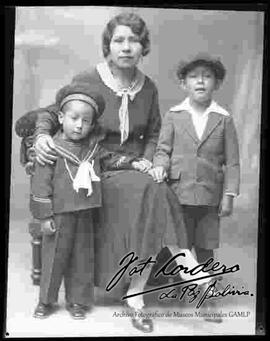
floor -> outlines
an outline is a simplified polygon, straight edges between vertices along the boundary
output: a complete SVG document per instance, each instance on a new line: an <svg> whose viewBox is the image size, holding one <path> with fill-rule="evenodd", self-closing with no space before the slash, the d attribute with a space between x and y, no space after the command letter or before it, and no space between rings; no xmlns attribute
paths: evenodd
<svg viewBox="0 0 270 341"><path fill-rule="evenodd" d="M240 271L236 274L227 275L227 282L242 290L248 290L255 296L229 296L218 301L220 311L224 317L221 324L207 322L201 317L196 316L197 309L187 302L183 302L176 299L163 303L158 300L156 292L146 296L147 307L145 311L154 315L154 331L150 334L145 334L133 328L129 317L124 316L126 311L121 305L105 304L103 293L96 287L97 302L93 310L88 314L86 319L80 321L72 320L64 306L63 291L61 287L59 298L59 308L56 313L45 320L39 320L32 317L37 301L39 286L33 286L30 278L31 258L30 236L28 232L27 221L18 221L12 220L10 224L8 270L7 314L6 323L6 337L43 337L108 336L149 336L212 335L253 335L255 331L255 310L256 256L255 247L247 246L240 248L236 245L223 243L218 255L219 260L229 265L240 264Z"/></svg>

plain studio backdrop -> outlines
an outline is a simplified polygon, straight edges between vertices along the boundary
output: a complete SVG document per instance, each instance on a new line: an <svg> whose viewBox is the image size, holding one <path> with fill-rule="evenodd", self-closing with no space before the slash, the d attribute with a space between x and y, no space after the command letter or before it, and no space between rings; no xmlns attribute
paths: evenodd
<svg viewBox="0 0 270 341"><path fill-rule="evenodd" d="M155 81L159 91L159 102L162 116L171 107L184 99L184 94L180 88L175 73L179 60L186 60L199 52L207 52L214 56L220 57L227 70L227 74L224 83L215 96L215 100L230 111L234 118L239 138L241 162L241 194L235 201L235 211L233 217L223 219L221 229L221 247L218 255L230 265L239 262L241 269L238 276L245 287L255 293L258 219L260 142L263 38L264 13L252 11L238 11L148 8L87 7L17 7L16 13L14 68L12 151L12 164L10 198L10 238L9 259L18 252L17 246L22 249L30 249L30 244L27 239L19 237L28 235L27 222L31 219L28 207L29 197L29 179L19 161L21 139L14 133L14 125L17 119L30 110L51 104L54 100L56 91L62 86L70 82L75 74L95 65L103 60L101 42L102 32L107 22L115 15L123 11L132 11L139 14L145 21L150 31L151 51L140 64L140 68ZM26 261L25 267L30 270L24 276L28 281L32 260L18 257L22 261ZM22 266L9 263L9 274ZM17 242L16 247L12 247L11 243L13 236ZM251 303L255 308L255 298ZM19 223L20 229L15 228Z"/></svg>

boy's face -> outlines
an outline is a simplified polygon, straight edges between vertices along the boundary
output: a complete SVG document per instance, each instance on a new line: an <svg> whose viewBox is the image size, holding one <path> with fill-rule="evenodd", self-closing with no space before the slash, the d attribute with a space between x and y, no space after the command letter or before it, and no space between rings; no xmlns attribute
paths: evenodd
<svg viewBox="0 0 270 341"><path fill-rule="evenodd" d="M185 78L182 82L182 86L187 93L190 99L198 103L204 103L209 102L212 98L212 94L214 90L218 89L220 83L216 78L214 72L209 67L203 66L197 66L197 67L188 72Z"/></svg>
<svg viewBox="0 0 270 341"><path fill-rule="evenodd" d="M65 104L58 116L58 118L61 125L62 123L64 139L74 141L78 141L86 137L93 128L94 126L93 122L95 115L95 111L93 107L87 103L78 100L74 100Z"/></svg>

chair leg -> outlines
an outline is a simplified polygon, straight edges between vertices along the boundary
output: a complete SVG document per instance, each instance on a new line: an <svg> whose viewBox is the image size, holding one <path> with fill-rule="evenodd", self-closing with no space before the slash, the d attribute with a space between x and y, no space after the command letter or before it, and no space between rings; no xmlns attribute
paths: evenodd
<svg viewBox="0 0 270 341"><path fill-rule="evenodd" d="M32 246L32 272L31 276L33 283L33 285L39 285L40 283L41 273L42 261L41 256L41 252L42 238L40 237L36 238L33 238L31 242Z"/></svg>
<svg viewBox="0 0 270 341"><path fill-rule="evenodd" d="M32 247L32 267L31 276L33 284L34 285L39 285L40 283L41 274L42 262L41 252L42 246L42 235L40 229L40 223L34 220L29 223L29 231L32 237L31 243Z"/></svg>

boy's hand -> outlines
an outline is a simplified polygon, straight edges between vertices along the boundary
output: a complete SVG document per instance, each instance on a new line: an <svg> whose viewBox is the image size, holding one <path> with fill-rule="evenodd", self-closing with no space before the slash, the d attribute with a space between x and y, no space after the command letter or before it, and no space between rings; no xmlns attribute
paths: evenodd
<svg viewBox="0 0 270 341"><path fill-rule="evenodd" d="M41 221L41 232L45 235L53 235L56 231L56 229L54 221L52 218L48 218Z"/></svg>
<svg viewBox="0 0 270 341"><path fill-rule="evenodd" d="M139 161L134 161L131 163L133 168L144 173L148 172L151 168L152 167L152 163L150 161L146 159L143 159Z"/></svg>
<svg viewBox="0 0 270 341"><path fill-rule="evenodd" d="M36 159L39 164L43 166L46 164L53 164L56 159L57 159L56 152L54 151L55 145L53 140L51 136L43 134L45 135L42 135L38 136L34 146L35 147Z"/></svg>
<svg viewBox="0 0 270 341"><path fill-rule="evenodd" d="M163 166L158 166L154 168L153 168L148 171L148 174L152 176L154 180L155 181L159 183L165 181L163 180L167 177L167 173Z"/></svg>
<svg viewBox="0 0 270 341"><path fill-rule="evenodd" d="M233 211L233 201L234 197L231 195L227 195L225 194L221 203L219 215L221 217L227 217L231 215Z"/></svg>

